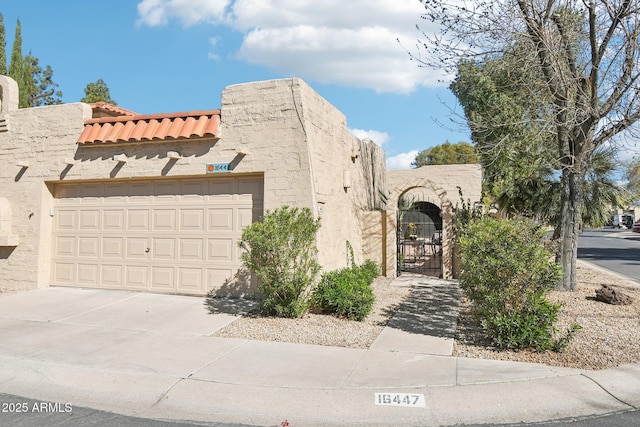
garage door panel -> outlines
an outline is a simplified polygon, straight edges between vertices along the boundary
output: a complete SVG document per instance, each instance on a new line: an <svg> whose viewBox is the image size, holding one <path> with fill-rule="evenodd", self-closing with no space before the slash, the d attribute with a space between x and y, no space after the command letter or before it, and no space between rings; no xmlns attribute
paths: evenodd
<svg viewBox="0 0 640 427"><path fill-rule="evenodd" d="M98 273L99 269L98 265L94 264L78 264L77 271L77 283L84 286L90 286L94 287L98 285Z"/></svg>
<svg viewBox="0 0 640 427"><path fill-rule="evenodd" d="M204 273L204 268L185 268L179 267L177 274L177 290L180 292L201 294L206 292L203 279Z"/></svg>
<svg viewBox="0 0 640 427"><path fill-rule="evenodd" d="M132 209L127 211L127 223L126 225L127 231L148 231L150 222L149 219L149 209Z"/></svg>
<svg viewBox="0 0 640 427"><path fill-rule="evenodd" d="M207 190L206 181L200 180L185 180L181 182L180 201L188 203L201 203L204 201Z"/></svg>
<svg viewBox="0 0 640 427"><path fill-rule="evenodd" d="M148 266L144 265L125 265L125 274L124 287L128 289L139 290L147 289Z"/></svg>
<svg viewBox="0 0 640 427"><path fill-rule="evenodd" d="M178 194L179 184L173 180L168 182L157 182L155 186L154 196L154 202L167 203L174 203L178 201Z"/></svg>
<svg viewBox="0 0 640 427"><path fill-rule="evenodd" d="M55 212L56 223L56 227L59 231L63 230L67 230L74 231L78 229L77 222L77 216L78 214L76 210L66 210L60 209Z"/></svg>
<svg viewBox="0 0 640 427"><path fill-rule="evenodd" d="M124 254L123 247L124 249L124 238L120 237L104 237L102 240L102 250L101 255L105 258L117 258L122 259Z"/></svg>
<svg viewBox="0 0 640 427"><path fill-rule="evenodd" d="M159 209L157 210L153 210L152 217L153 215L152 231L176 231L176 211L173 209Z"/></svg>
<svg viewBox="0 0 640 427"><path fill-rule="evenodd" d="M204 255L204 239L200 238L179 238L179 250L178 254L179 258L178 261L202 262L205 260Z"/></svg>
<svg viewBox="0 0 640 427"><path fill-rule="evenodd" d="M151 289L154 290L169 291L174 290L174 267L155 266L151 266Z"/></svg>
<svg viewBox="0 0 640 427"><path fill-rule="evenodd" d="M53 276L55 284L71 285L75 284L75 264L73 263L55 262L53 265Z"/></svg>
<svg viewBox="0 0 640 427"><path fill-rule="evenodd" d="M238 222L235 230L241 230L245 227L249 225L253 222L253 209L250 207L246 208L237 208L237 216Z"/></svg>
<svg viewBox="0 0 640 427"><path fill-rule="evenodd" d="M100 231L100 222L101 212L98 210L80 210L79 213L79 231Z"/></svg>
<svg viewBox="0 0 640 427"><path fill-rule="evenodd" d="M117 210L106 210L102 212L103 219L102 224L102 229L105 231L125 231L125 212L121 209Z"/></svg>
<svg viewBox="0 0 640 427"><path fill-rule="evenodd" d="M69 236L59 236L54 239L55 244L54 247L54 256L59 257L75 257L76 253L75 246L76 248L76 238Z"/></svg>
<svg viewBox="0 0 640 427"><path fill-rule="evenodd" d="M180 231L191 231L204 232L205 230L204 223L205 209L180 209Z"/></svg>
<svg viewBox="0 0 640 427"><path fill-rule="evenodd" d="M105 205L112 204L122 204L126 201L126 197L128 192L128 183L109 183L104 186L104 195L103 202Z"/></svg>
<svg viewBox="0 0 640 427"><path fill-rule="evenodd" d="M227 178L221 179L213 180L209 182L209 194L208 199L211 201L229 201L233 200L234 189L233 180Z"/></svg>
<svg viewBox="0 0 640 427"><path fill-rule="evenodd" d="M77 205L80 203L81 195L81 188L74 186L66 186L62 187L56 187L55 195L58 199L58 206L69 205Z"/></svg>
<svg viewBox="0 0 640 427"><path fill-rule="evenodd" d="M129 188L127 200L127 204L143 204L147 205L151 202L151 198L153 193L153 183L149 182L129 182Z"/></svg>
<svg viewBox="0 0 640 427"><path fill-rule="evenodd" d="M78 256L86 258L94 258L94 259L99 257L99 250L100 242L98 237L78 237Z"/></svg>
<svg viewBox="0 0 640 427"><path fill-rule="evenodd" d="M126 259L148 259L149 246L149 242L148 238L144 237L130 237L126 239Z"/></svg>
<svg viewBox="0 0 640 427"><path fill-rule="evenodd" d="M208 210L208 231L233 231L233 210L232 206L227 208L212 208Z"/></svg>
<svg viewBox="0 0 640 427"><path fill-rule="evenodd" d="M170 260L170 261L175 259L175 239L171 238L153 238L152 243L151 260L155 261L158 260Z"/></svg>
<svg viewBox="0 0 640 427"><path fill-rule="evenodd" d="M216 261L229 262L234 260L234 240L231 238L212 238L208 239L208 243L207 260L214 262Z"/></svg>
<svg viewBox="0 0 640 427"><path fill-rule="evenodd" d="M115 288L119 288L123 286L123 267L120 265L104 265L104 263L101 267L101 280L100 284L104 287Z"/></svg>
<svg viewBox="0 0 640 427"><path fill-rule="evenodd" d="M85 183L80 188L80 200L81 204L94 204L101 203L101 200L104 196L104 185L100 183Z"/></svg>
<svg viewBox="0 0 640 427"><path fill-rule="evenodd" d="M206 268L206 291L218 288L227 281L233 278L235 273L236 269L230 268Z"/></svg>
<svg viewBox="0 0 640 427"><path fill-rule="evenodd" d="M86 189L84 183L61 183L53 191L58 198L55 211L51 279L53 284L203 295L210 289L222 287L235 273L241 265L237 244L243 228L255 221L262 215L262 178L225 176L202 178L170 178L145 181L92 182Z"/></svg>

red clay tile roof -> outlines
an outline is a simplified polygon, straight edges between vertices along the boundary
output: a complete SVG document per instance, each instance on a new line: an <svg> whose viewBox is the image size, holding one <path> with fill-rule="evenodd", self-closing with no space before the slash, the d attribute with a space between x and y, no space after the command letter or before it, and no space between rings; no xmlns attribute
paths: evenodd
<svg viewBox="0 0 640 427"><path fill-rule="evenodd" d="M197 111L182 113L143 115L98 118L86 120L84 130L76 143L84 145L90 145L152 141L172 139L184 139L210 137L217 137L220 121L220 110L210 110L208 111Z"/></svg>
<svg viewBox="0 0 640 427"><path fill-rule="evenodd" d="M92 117L95 118L109 117L122 116L134 116L138 114L134 112L117 106L113 104L102 101L99 102L91 103L92 111Z"/></svg>

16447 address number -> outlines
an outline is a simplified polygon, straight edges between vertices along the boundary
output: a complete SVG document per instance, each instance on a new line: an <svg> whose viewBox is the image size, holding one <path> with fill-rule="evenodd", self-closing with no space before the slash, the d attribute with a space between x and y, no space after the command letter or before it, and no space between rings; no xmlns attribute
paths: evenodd
<svg viewBox="0 0 640 427"><path fill-rule="evenodd" d="M426 407L426 403L425 398L423 394L392 393L375 393L374 401L376 405L396 406L407 407Z"/></svg>

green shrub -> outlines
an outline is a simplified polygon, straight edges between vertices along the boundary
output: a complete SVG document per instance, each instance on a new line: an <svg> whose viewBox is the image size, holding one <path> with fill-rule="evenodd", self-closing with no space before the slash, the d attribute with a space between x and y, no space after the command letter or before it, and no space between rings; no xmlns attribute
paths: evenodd
<svg viewBox="0 0 640 427"><path fill-rule="evenodd" d="M259 282L258 289L260 300L260 309L262 314L293 318L302 316L308 308L310 292L320 269L317 261L316 234L320 226L320 221L313 219L312 212L307 208L301 209L284 206L270 212L266 212L261 221L249 225L243 231L239 246L243 251L241 258L245 266L256 274Z"/></svg>
<svg viewBox="0 0 640 427"><path fill-rule="evenodd" d="M548 292L560 278L560 269L552 260L553 254L545 247L546 231L531 221L525 219L505 220L486 217L471 220L460 235L459 244L462 274L459 282L474 305L475 311L480 317L483 327L499 348L518 349L531 348L541 351L558 347L554 337L559 305L550 303L545 297Z"/></svg>
<svg viewBox="0 0 640 427"><path fill-rule="evenodd" d="M379 276L380 272L380 268L374 261L370 260L366 260L363 264L355 268L359 269L360 273L368 284L371 285L375 279Z"/></svg>
<svg viewBox="0 0 640 427"><path fill-rule="evenodd" d="M345 268L325 273L322 277L320 283L314 292L313 304L326 313L332 314L354 320L361 321L365 319L371 311L375 298L371 285L373 281L379 274L379 267L372 261L368 260L360 266L354 265L349 268Z"/></svg>

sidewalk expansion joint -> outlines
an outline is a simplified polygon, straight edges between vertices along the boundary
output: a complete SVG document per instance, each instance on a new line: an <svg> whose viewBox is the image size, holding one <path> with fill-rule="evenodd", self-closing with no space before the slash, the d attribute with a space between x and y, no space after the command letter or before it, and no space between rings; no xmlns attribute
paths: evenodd
<svg viewBox="0 0 640 427"><path fill-rule="evenodd" d="M135 298L138 294L132 294L134 295L129 295L124 298L113 301L84 311L79 313L76 313L70 316L53 321L53 323L63 322L69 319L73 319L75 317L81 316L85 314L111 306L117 304L121 303L130 299Z"/></svg>
<svg viewBox="0 0 640 427"><path fill-rule="evenodd" d="M166 398L166 397L175 386L186 378L178 378L175 382L168 387L151 406L150 409L151 409L157 406L160 402Z"/></svg>
<svg viewBox="0 0 640 427"><path fill-rule="evenodd" d="M223 353L214 359L206 363L202 366L196 369L189 374L186 378L191 379L191 377L200 371L215 363L238 349L243 346L250 342L250 340L244 340L243 342Z"/></svg>
<svg viewBox="0 0 640 427"><path fill-rule="evenodd" d="M362 355L355 364L349 372L345 377L340 384L339 388L343 389L345 384L352 375L357 368L359 366L363 359L369 353L370 349L365 349L367 350L362 353Z"/></svg>
<svg viewBox="0 0 640 427"><path fill-rule="evenodd" d="M608 390L597 381L588 375L584 373L579 374L583 376L591 381L599 387L605 392L612 397L612 398L634 410L639 410L640 408L637 407L632 404L625 401L621 399Z"/></svg>

